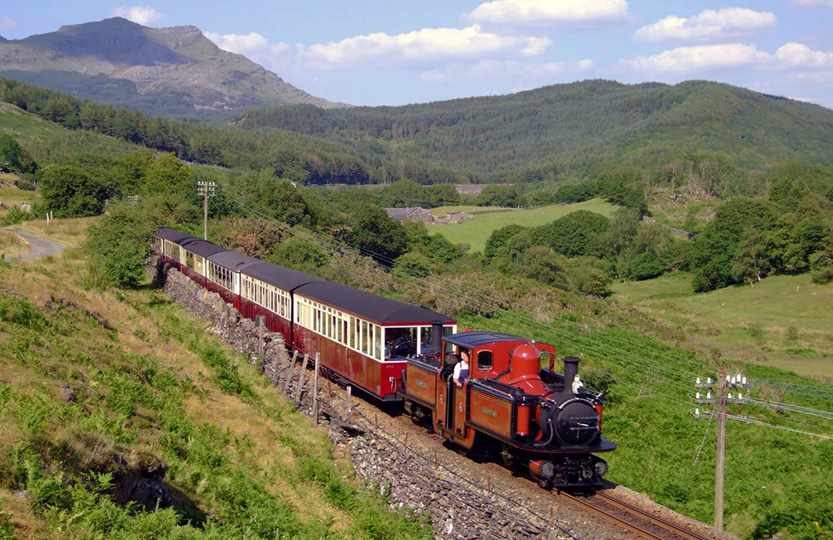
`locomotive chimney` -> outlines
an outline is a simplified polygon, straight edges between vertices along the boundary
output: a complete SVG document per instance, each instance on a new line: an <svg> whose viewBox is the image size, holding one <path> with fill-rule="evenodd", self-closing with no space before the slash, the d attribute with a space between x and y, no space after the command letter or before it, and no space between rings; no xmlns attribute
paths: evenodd
<svg viewBox="0 0 833 540"><path fill-rule="evenodd" d="M443 334L443 323L440 321L433 321L431 329L431 352L432 352L438 355L441 353L441 342Z"/></svg>
<svg viewBox="0 0 833 540"><path fill-rule="evenodd" d="M564 388L566 392L572 392L573 383L578 372L578 368L580 360L576 357L566 357L564 360Z"/></svg>

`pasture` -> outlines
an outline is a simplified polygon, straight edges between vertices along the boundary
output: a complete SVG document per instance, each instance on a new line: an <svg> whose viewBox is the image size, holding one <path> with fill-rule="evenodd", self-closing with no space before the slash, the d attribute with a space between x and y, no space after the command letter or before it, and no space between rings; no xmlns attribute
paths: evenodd
<svg viewBox="0 0 833 540"><path fill-rule="evenodd" d="M670 326L683 344L705 352L719 352L724 356L790 370L801 375L833 380L833 294L833 285L817 285L812 283L809 275L769 277L754 285L740 285L701 294L691 292L691 274L675 273L647 281L618 283L613 286L617 299Z"/></svg>
<svg viewBox="0 0 833 540"><path fill-rule="evenodd" d="M440 233L453 243L469 245L472 252L482 252L489 237L493 231L511 224L521 225L527 227L544 225L573 212L580 210L588 210L610 217L618 207L600 199L595 199L573 204L552 205L531 209L515 209L493 208L488 211L478 212L473 218L458 224L432 224L427 226L431 233ZM433 210L434 215L441 215L449 212L448 207L442 207ZM464 210L471 213L468 207L454 207L454 211Z"/></svg>

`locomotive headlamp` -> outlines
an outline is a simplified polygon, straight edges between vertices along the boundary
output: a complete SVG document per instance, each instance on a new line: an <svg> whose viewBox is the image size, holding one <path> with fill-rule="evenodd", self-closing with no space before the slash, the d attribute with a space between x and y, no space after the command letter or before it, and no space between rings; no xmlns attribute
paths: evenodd
<svg viewBox="0 0 833 540"><path fill-rule="evenodd" d="M594 466L596 472L599 477L601 477L605 475L608 469L608 466L606 462L601 460L596 462Z"/></svg>

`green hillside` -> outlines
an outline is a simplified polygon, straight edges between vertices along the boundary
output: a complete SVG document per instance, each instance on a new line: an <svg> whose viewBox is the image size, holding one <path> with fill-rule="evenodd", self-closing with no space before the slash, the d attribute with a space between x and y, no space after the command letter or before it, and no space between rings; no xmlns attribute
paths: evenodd
<svg viewBox="0 0 833 540"><path fill-rule="evenodd" d="M625 85L616 82L595 80L552 86L505 96L481 97L398 107L363 107L329 111L302 106L249 111L235 124L250 128L277 127L309 134L321 135L361 146L380 141L388 152L396 156L432 160L485 178L536 179L572 173L583 173L613 166L633 165L645 169L660 169L689 154L710 153L721 155L731 164L742 169L758 169L776 161L795 159L808 162L833 163L828 143L833 137L833 111L822 107L718 83L691 81L676 85L652 84Z"/></svg>
<svg viewBox="0 0 833 540"><path fill-rule="evenodd" d="M230 352L195 319L151 287L133 291L90 290L83 271L84 258L76 248L57 260L0 267L0 423L0 538L310 538L429 538L430 529L412 517L388 510L388 503L376 493L363 490L345 460L337 457L324 429L315 429L308 418L298 412L244 358ZM62 233L78 224L58 221L50 232Z"/></svg>

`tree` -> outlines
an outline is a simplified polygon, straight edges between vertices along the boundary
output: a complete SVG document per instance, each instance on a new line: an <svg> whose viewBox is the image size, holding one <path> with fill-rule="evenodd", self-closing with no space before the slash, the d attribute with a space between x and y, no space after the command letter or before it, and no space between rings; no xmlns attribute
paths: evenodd
<svg viewBox="0 0 833 540"><path fill-rule="evenodd" d="M493 185L485 187L475 200L475 204L482 206L511 207L516 207L520 206L521 200L521 195L520 190L517 186L511 185L507 186Z"/></svg>
<svg viewBox="0 0 833 540"><path fill-rule="evenodd" d="M22 173L34 173L37 169L37 165L21 147L15 139L10 135L4 133L0 133L0 165L14 171Z"/></svg>
<svg viewBox="0 0 833 540"><path fill-rule="evenodd" d="M46 210L54 211L57 217L70 217L98 215L103 211L105 202L112 192L101 182L79 166L53 166L45 167L38 175L38 183Z"/></svg>
<svg viewBox="0 0 833 540"><path fill-rule="evenodd" d="M313 273L318 273L322 267L326 265L330 259L329 255L319 246L311 241L298 238L290 238L277 245L267 259L273 262L301 271Z"/></svg>
<svg viewBox="0 0 833 540"><path fill-rule="evenodd" d="M566 262L564 258L557 255L551 248L544 246L531 246L523 255L517 267L521 274L525 276L545 284L550 285L563 290L570 290L570 283L565 268Z"/></svg>
<svg viewBox="0 0 833 540"><path fill-rule="evenodd" d="M508 242L511 238L525 229L523 226L515 224L511 224L495 230L491 234L485 245L484 252L484 256L487 261L489 261L497 255L500 249L507 245Z"/></svg>
<svg viewBox="0 0 833 540"><path fill-rule="evenodd" d="M534 235L536 244L545 245L557 252L570 257L590 255L599 250L601 234L607 231L610 221L605 217L599 214L585 210L579 210L536 229Z"/></svg>
<svg viewBox="0 0 833 540"><path fill-rule="evenodd" d="M189 166L177 158L174 154L166 153L155 158L147 167L143 189L146 194L154 195L159 194L168 194L184 198L196 199L196 183Z"/></svg>
<svg viewBox="0 0 833 540"><path fill-rule="evenodd" d="M394 275L402 277L424 278L431 274L433 270L433 265L431 260L420 252L408 252L398 258L393 270Z"/></svg>
<svg viewBox="0 0 833 540"><path fill-rule="evenodd" d="M149 256L150 244L155 226L155 221L145 207L134 207L126 205L118 205L103 220L90 228L85 248L89 255L89 262L91 273L99 278L103 284L123 288L134 288L140 286L145 276L145 265Z"/></svg>
<svg viewBox="0 0 833 540"><path fill-rule="evenodd" d="M345 238L351 245L385 265L391 265L392 261L407 251L406 233L402 225L388 217L386 213L379 207L364 204L356 209L351 220L351 227Z"/></svg>
<svg viewBox="0 0 833 540"><path fill-rule="evenodd" d="M776 226L775 214L768 202L751 199L739 198L725 203L718 208L716 217L693 242L689 254L689 267L694 273L694 287L696 291L701 292L727 286L737 282L734 264L739 244L747 230L770 231Z"/></svg>

